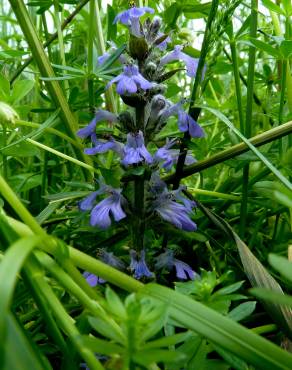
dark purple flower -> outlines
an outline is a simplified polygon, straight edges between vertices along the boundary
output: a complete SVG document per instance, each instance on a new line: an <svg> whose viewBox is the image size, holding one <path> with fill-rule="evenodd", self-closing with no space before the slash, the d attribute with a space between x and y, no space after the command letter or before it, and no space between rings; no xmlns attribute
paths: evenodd
<svg viewBox="0 0 292 370"><path fill-rule="evenodd" d="M108 228L111 224L111 220L110 216L112 216L115 221L119 221L127 216L122 209L122 204L126 202L125 198L121 194L121 190L110 187L105 185L101 187L101 189L97 191L92 193L79 203L80 210L84 211L91 210L90 224L93 226L98 226L102 229ZM101 194L104 193L108 193L111 195L94 206L97 195Z"/></svg>
<svg viewBox="0 0 292 370"><path fill-rule="evenodd" d="M127 134L127 142L125 146L124 147L124 155L123 159L121 163L126 166L128 166L132 164L136 164L144 160L148 163L152 163L153 159L148 151L145 146L144 141L143 133L140 131L137 133L131 133Z"/></svg>
<svg viewBox="0 0 292 370"><path fill-rule="evenodd" d="M185 63L187 71L187 75L193 78L196 74L199 59L191 57L183 52L182 53L183 46L179 45L174 46L174 50L169 53L160 59L160 66L163 66L168 63L172 61L178 60L182 60Z"/></svg>
<svg viewBox="0 0 292 370"><path fill-rule="evenodd" d="M108 111L104 110L98 110L95 115L95 116L91 122L85 127L81 129L77 132L77 135L82 138L85 138L95 133L95 129L98 122L102 121L117 122L118 118L116 115Z"/></svg>
<svg viewBox="0 0 292 370"><path fill-rule="evenodd" d="M151 272L147 266L145 259L145 252L143 249L140 253L140 259L137 258L137 252L134 250L130 250L130 258L131 256L130 269L133 273L134 271L134 278L139 279L140 279L145 276L146 277L152 277L153 273Z"/></svg>
<svg viewBox="0 0 292 370"><path fill-rule="evenodd" d="M164 268L170 270L174 267L176 270L176 277L183 280L189 279L194 280L194 279L199 277L199 275L193 271L191 267L187 264L186 263L175 258L174 259L174 254L172 250L166 249L164 253L160 254L156 259L156 263L155 267L159 269Z"/></svg>
<svg viewBox="0 0 292 370"><path fill-rule="evenodd" d="M122 145L114 140L111 136L108 140L98 140L95 133L94 132L91 136L92 143L94 144L94 147L90 148L86 148L83 153L90 155L94 155L98 153L104 153L110 150L114 151L119 154L121 155L122 153Z"/></svg>
<svg viewBox="0 0 292 370"><path fill-rule="evenodd" d="M99 251L99 256L102 262L103 262L119 270L123 270L125 266L123 262L111 252L106 252L106 251L102 249L100 250ZM90 286L94 287L98 284L102 284L106 282L107 281L99 277L94 274L84 271L83 275Z"/></svg>
<svg viewBox="0 0 292 370"><path fill-rule="evenodd" d="M177 115L178 119L178 126L181 132L186 132L188 131L191 137L202 137L204 136L204 132L203 130L193 118L182 109L182 104L180 101L179 103L172 105L164 110L161 114L160 119L162 121L173 115Z"/></svg>
<svg viewBox="0 0 292 370"><path fill-rule="evenodd" d="M177 149L169 149L176 143L176 139L172 139L174 140L167 141L167 143L162 147L158 149L154 156L154 161L158 162L163 162L162 166L166 171L170 171L172 166L176 163L179 156L179 150ZM191 155L187 155L186 157L185 164L188 165L195 163L196 161Z"/></svg>
<svg viewBox="0 0 292 370"><path fill-rule="evenodd" d="M107 88L114 83L118 84L116 88L118 94L123 95L126 93L132 94L137 92L138 88L145 90L151 89L153 86L153 84L147 80L140 74L137 65L129 65L124 67L124 72L119 75L113 79L108 83Z"/></svg>
<svg viewBox="0 0 292 370"><path fill-rule="evenodd" d="M137 37L141 37L142 35L140 29L140 23L139 18L145 14L146 13L154 13L154 9L153 9L149 7L136 7L134 6L129 9L118 14L115 18L113 23L117 23L119 20L122 24L130 26L131 30L131 33Z"/></svg>

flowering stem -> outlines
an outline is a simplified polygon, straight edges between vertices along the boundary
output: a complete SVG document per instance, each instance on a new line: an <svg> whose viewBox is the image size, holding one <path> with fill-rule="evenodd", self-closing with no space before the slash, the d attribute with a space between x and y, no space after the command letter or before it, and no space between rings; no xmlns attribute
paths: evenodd
<svg viewBox="0 0 292 370"><path fill-rule="evenodd" d="M144 174L135 178L134 183L134 211L133 234L133 246L135 250L142 250L144 245L145 218L144 211ZM140 106L136 107L136 124L137 130L143 131L144 127L145 105Z"/></svg>

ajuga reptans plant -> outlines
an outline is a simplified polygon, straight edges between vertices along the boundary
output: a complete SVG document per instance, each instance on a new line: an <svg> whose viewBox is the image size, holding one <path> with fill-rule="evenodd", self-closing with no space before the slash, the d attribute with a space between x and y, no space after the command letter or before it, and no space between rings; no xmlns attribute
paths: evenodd
<svg viewBox="0 0 292 370"><path fill-rule="evenodd" d="M99 188L79 203L80 211L90 211L90 224L101 229L106 229L122 221L130 230L129 254L130 254L128 270L138 279L154 278L155 274L149 266L151 240L145 237L145 231L154 230L153 236L159 234L159 225L168 224L172 227L188 232L196 231L196 225L192 218L196 204L183 195L184 186L172 191L161 179L161 174L174 168L177 163L179 155L179 138L173 137L166 139L164 145L157 145L155 139L173 116L176 121L178 129L193 138L201 138L205 134L198 124L184 109L185 99L175 104L163 96L167 88L167 81L177 70L170 71L172 61L182 62L188 76L195 77L198 61L185 53L182 45L168 46L171 42L170 36L162 32L160 19L154 16L152 20L148 17L143 23L140 17L154 13L153 8L133 6L117 15L113 23L120 22L129 29L129 41L126 53L119 57L121 72L107 84L106 89L113 85L124 103L129 108L117 114L99 108L92 121L85 127L78 131L78 136L84 139L89 138L91 142L90 147L85 149L86 154L95 156L110 151L114 152L123 173L119 188L114 188L98 178ZM193 279L198 276L190 266L174 257L174 251L164 247L151 255L153 269L169 271L173 269L178 279ZM101 257L103 261L119 269L125 269L124 264L110 252L103 251ZM109 122L119 135L97 134L96 126L101 122ZM88 282L93 286L104 281L91 274L85 273ZM97 59L99 64L105 63L110 56L109 51ZM185 165L195 163L195 158L187 153ZM110 52L118 47L112 42Z"/></svg>

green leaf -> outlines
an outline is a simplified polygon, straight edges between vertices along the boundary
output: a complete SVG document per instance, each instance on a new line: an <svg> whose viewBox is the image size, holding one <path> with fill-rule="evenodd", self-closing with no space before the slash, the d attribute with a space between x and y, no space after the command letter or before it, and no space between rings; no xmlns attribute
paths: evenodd
<svg viewBox="0 0 292 370"><path fill-rule="evenodd" d="M186 332L164 337L145 343L143 346L144 349L157 348L172 346L182 342L185 342L186 339L193 335L191 331L186 331Z"/></svg>
<svg viewBox="0 0 292 370"><path fill-rule="evenodd" d="M116 23L114 24L115 12L112 6L108 4L107 7L107 40L110 41L110 40L114 41L116 40L117 30L117 25Z"/></svg>
<svg viewBox="0 0 292 370"><path fill-rule="evenodd" d="M121 331L117 331L116 326L114 326L111 322L103 320L103 319L95 317L89 317L88 319L89 323L96 331L104 336L117 342L123 344L125 343L125 339Z"/></svg>
<svg viewBox="0 0 292 370"><path fill-rule="evenodd" d="M278 14L285 15L285 11L280 8L280 6L279 6L272 1L270 0L262 0L262 4L268 9L271 11L272 11Z"/></svg>
<svg viewBox="0 0 292 370"><path fill-rule="evenodd" d="M290 369L292 362L292 355L263 338L251 332L242 326L228 318L221 315L205 306L204 305L168 288L153 284L149 284L140 289L139 293L150 296L159 301L165 302L168 306L171 317L176 320L185 327L202 335L209 340L253 365L258 369L271 369L276 370Z"/></svg>
<svg viewBox="0 0 292 370"><path fill-rule="evenodd" d="M127 316L127 314L124 306L121 300L117 294L108 286L107 287L105 293L106 299L108 304L108 308L112 313L120 318L126 318Z"/></svg>
<svg viewBox="0 0 292 370"><path fill-rule="evenodd" d="M235 321L240 321L251 315L253 311L254 311L256 306L256 302L255 301L251 301L249 302L245 302L241 304L228 313L228 317Z"/></svg>
<svg viewBox="0 0 292 370"><path fill-rule="evenodd" d="M270 170L288 189L292 191L292 185L290 181L276 168L274 166L266 157L264 157L254 145L250 143L250 141L236 128L234 126L229 120L226 116L219 111L210 107L202 106L201 108L205 109L209 111L219 118L221 120L234 132L235 132L256 155Z"/></svg>
<svg viewBox="0 0 292 370"><path fill-rule="evenodd" d="M292 40L285 40L281 42L280 46L280 50L284 58L287 59L291 57L292 53Z"/></svg>
<svg viewBox="0 0 292 370"><path fill-rule="evenodd" d="M272 303L277 302L277 304L285 306L290 307L292 308L292 297L287 295L280 294L267 289L259 288L253 288L249 290L251 294L260 299Z"/></svg>
<svg viewBox="0 0 292 370"><path fill-rule="evenodd" d="M292 262L288 261L286 258L273 254L269 254L269 262L273 268L277 270L280 274L290 281L292 282Z"/></svg>
<svg viewBox="0 0 292 370"><path fill-rule="evenodd" d="M14 104L18 102L22 99L33 89L34 85L34 81L32 80L17 80L14 85L12 92L11 99L10 97L10 102Z"/></svg>
<svg viewBox="0 0 292 370"><path fill-rule="evenodd" d="M108 342L102 339L97 338L92 336L82 336L82 341L84 345L92 350L93 352L102 354L107 355L121 354L124 352L124 348L116 344Z"/></svg>
<svg viewBox="0 0 292 370"><path fill-rule="evenodd" d="M278 50L270 45L270 44L264 42L253 38L250 38L251 43L259 49L276 58L280 58L281 56Z"/></svg>
<svg viewBox="0 0 292 370"><path fill-rule="evenodd" d="M1 73L0 74L0 100L7 101L8 98L10 94L10 84L8 79Z"/></svg>
<svg viewBox="0 0 292 370"><path fill-rule="evenodd" d="M20 369L41 370L53 370L49 363L43 355L38 349L34 343L33 344L26 334L24 330L11 313L5 315L5 317L7 324L7 338L3 343L3 338L2 336L0 346L4 344L4 357L1 361L1 369L4 370ZM1 316L4 316L4 313L2 311Z"/></svg>
<svg viewBox="0 0 292 370"><path fill-rule="evenodd" d="M265 196L289 208L292 208L292 191L289 190L281 184L276 182L270 181L263 181L256 183L253 187L253 189L257 191L261 196Z"/></svg>
<svg viewBox="0 0 292 370"><path fill-rule="evenodd" d="M18 157L26 157L37 156L39 153L39 149L26 142L22 141L24 142L19 142L16 144L15 145L4 148L2 152L7 156Z"/></svg>
<svg viewBox="0 0 292 370"><path fill-rule="evenodd" d="M199 206L204 213L220 228L236 243L245 272L251 284L255 287L267 288L284 295L282 288L253 254L246 245L232 229L229 224L217 215L216 215L201 204ZM277 304L276 302L273 303L262 301L263 305L274 321L278 323L289 337L292 331L292 315L290 310Z"/></svg>
<svg viewBox="0 0 292 370"><path fill-rule="evenodd" d="M218 290L214 293L213 297L219 295L226 295L234 292L241 288L244 282L245 281L240 281L235 283L222 288Z"/></svg>
<svg viewBox="0 0 292 370"><path fill-rule="evenodd" d="M133 360L140 365L147 367L153 363L160 362L166 363L170 362L174 363L185 359L185 355L179 352L180 351L164 350L160 350L153 349L149 350L143 350L138 352L133 355Z"/></svg>

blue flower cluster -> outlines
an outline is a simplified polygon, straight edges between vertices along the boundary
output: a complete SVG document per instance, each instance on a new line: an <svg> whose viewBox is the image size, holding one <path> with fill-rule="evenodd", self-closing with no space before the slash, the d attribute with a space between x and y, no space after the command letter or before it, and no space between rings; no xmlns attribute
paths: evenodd
<svg viewBox="0 0 292 370"><path fill-rule="evenodd" d="M90 156L111 151L115 152L123 171L127 173L131 169L142 168L140 179L132 180L140 183L141 219L137 210L137 195L132 199L124 192L128 182L123 182L123 188L113 188L100 182L100 187L80 202L79 207L81 211L90 211L90 224L101 229L109 228L113 221L118 222L128 217L141 225L156 219L160 222L166 222L183 231L195 231L197 227L191 217L195 203L183 195L183 187L172 191L168 190L167 186L160 178L160 171L170 171L177 163L179 156L179 149L175 148L180 141L176 138L168 139L164 145L153 151L154 138L166 124L170 117L175 117L180 131L194 138L204 137L204 132L198 124L183 108L184 100L175 104L164 97L165 85L161 84L172 74L165 73L165 68L170 62L179 61L185 63L187 75L191 77L195 76L199 61L185 53L182 45L175 45L173 50L163 55L171 41L170 37L160 31L160 18L154 17L152 21L148 18L142 23L140 18L147 13L155 13L152 8L134 6L116 16L114 23L119 22L128 27L130 34L129 47L126 54L119 57L119 62L123 64L123 70L107 84L106 89L115 84L117 92L125 104L131 107L125 112L115 114L106 110L99 109L90 123L76 133L82 139L90 138L91 146L83 151ZM196 274L189 265L175 258L171 250L167 250L157 257L156 268L170 270L175 267L177 279L194 279ZM154 277L146 263L146 252L144 246L138 251L133 242L130 251L130 270L137 279ZM120 129L121 136L97 135L96 126L101 122L108 122ZM102 256L103 261L119 269L123 268L122 263L111 253L104 252ZM93 286L104 281L92 274L86 272L85 276L89 284ZM108 52L98 58L98 64L102 64L111 56ZM185 165L190 165L196 161L193 157L187 153ZM111 42L110 51L116 50L117 46ZM146 148L151 141L151 150ZM146 172L151 175L145 176Z"/></svg>

